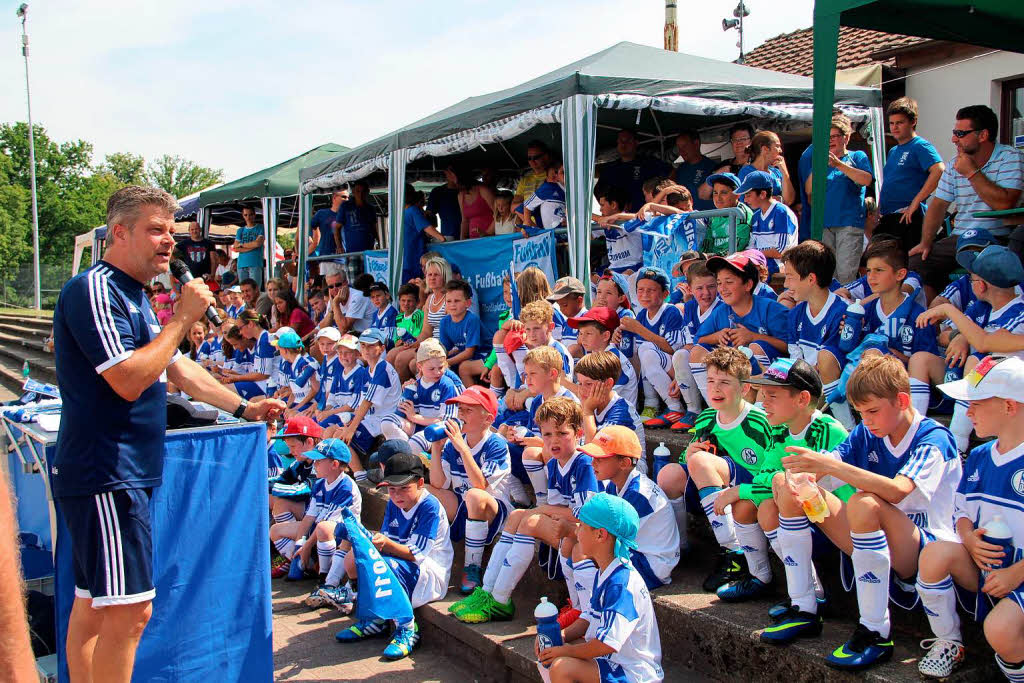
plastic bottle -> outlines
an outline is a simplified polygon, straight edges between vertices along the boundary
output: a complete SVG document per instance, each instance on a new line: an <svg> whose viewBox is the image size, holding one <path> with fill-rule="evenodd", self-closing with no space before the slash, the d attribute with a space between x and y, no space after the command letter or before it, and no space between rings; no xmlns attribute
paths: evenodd
<svg viewBox="0 0 1024 683"><path fill-rule="evenodd" d="M854 303L847 307L840 335L839 350L844 353L850 353L859 345L862 334L863 321L865 314L865 310L858 299Z"/></svg>
<svg viewBox="0 0 1024 683"><path fill-rule="evenodd" d="M445 427L445 423L442 421L427 426L423 431L423 437L428 443L433 443L447 437L446 436ZM461 423L456 417L451 420L461 427Z"/></svg>
<svg viewBox="0 0 1024 683"><path fill-rule="evenodd" d="M664 442L660 442L658 447L653 452L654 461L653 468L653 473L652 477L656 480L660 469L670 463L671 451L665 446Z"/></svg>
<svg viewBox="0 0 1024 683"><path fill-rule="evenodd" d="M788 475L796 491L796 497L800 501L807 518L813 523L820 523L829 516L830 512L826 503L818 488L817 484L810 473L797 473L799 474Z"/></svg>
<svg viewBox="0 0 1024 683"><path fill-rule="evenodd" d="M22 375L23 379L27 379L30 375L30 371L29 362L25 360L22 367Z"/></svg>
<svg viewBox="0 0 1024 683"><path fill-rule="evenodd" d="M541 651L553 647L561 646L563 642L561 628L557 623L558 608L548 601L546 597L541 597L539 603L535 609L534 615L537 622L537 649Z"/></svg>
<svg viewBox="0 0 1024 683"><path fill-rule="evenodd" d="M988 566L993 570L1007 567L1014 563L1015 549L1013 545L1013 535L1012 530L1006 523L1001 515L994 515L987 523L980 525L986 530L982 537L984 542L1001 547L1004 555L1001 559Z"/></svg>

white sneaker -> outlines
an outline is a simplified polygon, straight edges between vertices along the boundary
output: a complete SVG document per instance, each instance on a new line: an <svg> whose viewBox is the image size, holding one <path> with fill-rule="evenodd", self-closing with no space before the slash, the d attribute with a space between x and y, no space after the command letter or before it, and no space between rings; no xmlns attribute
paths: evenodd
<svg viewBox="0 0 1024 683"><path fill-rule="evenodd" d="M918 666L919 672L924 676L932 678L946 678L963 662L965 655L965 647L956 641L935 638L922 640L920 644L927 652L921 659Z"/></svg>

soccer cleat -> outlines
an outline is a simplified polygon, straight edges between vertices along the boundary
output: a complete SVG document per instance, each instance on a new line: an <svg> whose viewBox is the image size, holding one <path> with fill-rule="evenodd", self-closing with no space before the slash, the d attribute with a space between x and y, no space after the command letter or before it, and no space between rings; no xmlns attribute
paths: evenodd
<svg viewBox="0 0 1024 683"><path fill-rule="evenodd" d="M680 420L671 425L670 430L674 432L679 431L685 431L693 428L698 416L698 414L692 411L687 411Z"/></svg>
<svg viewBox="0 0 1024 683"><path fill-rule="evenodd" d="M302 601L306 606L312 609L318 609L326 606L329 604L323 594L323 589L327 585L321 585L314 588L308 596Z"/></svg>
<svg viewBox="0 0 1024 683"><path fill-rule="evenodd" d="M853 634L849 640L831 652L826 658L826 664L834 668L846 670L861 670L880 662L886 661L891 658L894 647L891 638L882 638L879 633L871 630L859 623Z"/></svg>
<svg viewBox="0 0 1024 683"><path fill-rule="evenodd" d="M291 564L289 560L282 558L284 561L272 569L271 574L271 579L280 579L285 577L288 575Z"/></svg>
<svg viewBox="0 0 1024 683"><path fill-rule="evenodd" d="M762 631L760 638L762 642L777 645L784 645L802 637L811 637L820 635L823 625L822 617L818 614L812 614L800 611L794 607L790 607L771 624Z"/></svg>
<svg viewBox="0 0 1024 683"><path fill-rule="evenodd" d="M739 580L728 583L719 587L716 592L719 599L726 602L740 602L755 599L761 596L770 590L770 584L765 583L755 577L748 575Z"/></svg>
<svg viewBox="0 0 1024 683"><path fill-rule="evenodd" d="M644 421L644 427L654 429L669 428L678 422L684 417L683 413L676 411L668 411L658 416Z"/></svg>
<svg viewBox="0 0 1024 683"><path fill-rule="evenodd" d="M420 643L420 635L418 631L418 625L414 624L413 627L401 627L397 628L390 641L382 653L383 657L393 661L401 659L409 655Z"/></svg>
<svg viewBox="0 0 1024 683"><path fill-rule="evenodd" d="M923 676L931 678L944 678L950 676L955 669L965 660L965 646L955 641L935 638L922 640L920 644L928 652L920 659L918 667L919 671Z"/></svg>
<svg viewBox="0 0 1024 683"><path fill-rule="evenodd" d="M515 615L515 608L511 599L506 603L499 603L491 593L484 591L479 600L456 614L456 618L463 623L485 623L491 621L505 621L513 619Z"/></svg>
<svg viewBox="0 0 1024 683"><path fill-rule="evenodd" d="M717 592L718 588L725 584L742 579L746 574L746 564L741 551L731 551L720 548L715 570L704 580L703 589L707 592Z"/></svg>
<svg viewBox="0 0 1024 683"><path fill-rule="evenodd" d="M655 418L657 415L657 407L647 406L640 412L640 417L646 419Z"/></svg>
<svg viewBox="0 0 1024 683"><path fill-rule="evenodd" d="M768 614L770 621L777 622L783 618L787 617L792 603L789 597L770 607ZM826 598L816 598L817 608L817 614L824 616L828 605Z"/></svg>
<svg viewBox="0 0 1024 683"><path fill-rule="evenodd" d="M482 587L477 586L470 595L452 604L448 608L448 613L455 615L468 608L481 599L486 592Z"/></svg>
<svg viewBox="0 0 1024 683"><path fill-rule="evenodd" d="M338 642L347 643L355 642L369 638L379 636L384 634L387 628L387 623L383 620L361 620L348 628L338 632L335 637Z"/></svg>
<svg viewBox="0 0 1024 683"><path fill-rule="evenodd" d="M575 608L570 599L560 610L557 617L557 622L561 629L565 629L581 617L581 610Z"/></svg>
<svg viewBox="0 0 1024 683"><path fill-rule="evenodd" d="M287 559L280 555L276 555L271 561L271 567L272 571L288 563Z"/></svg>
<svg viewBox="0 0 1024 683"><path fill-rule="evenodd" d="M461 594L466 595L473 593L476 588L480 585L482 578L482 568L478 565L467 565L464 569L463 577L460 587Z"/></svg>
<svg viewBox="0 0 1024 683"><path fill-rule="evenodd" d="M355 594L348 586L338 587L327 585L323 585L319 590L325 603L335 608L345 615L349 614L353 610L354 604Z"/></svg>

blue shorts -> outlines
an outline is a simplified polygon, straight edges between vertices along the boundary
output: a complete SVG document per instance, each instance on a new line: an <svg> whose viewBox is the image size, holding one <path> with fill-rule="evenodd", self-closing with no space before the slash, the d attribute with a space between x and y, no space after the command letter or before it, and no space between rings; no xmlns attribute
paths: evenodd
<svg viewBox="0 0 1024 683"><path fill-rule="evenodd" d="M248 400L262 396L267 396L267 390L261 387L256 382L246 381L242 381L240 382L235 382L234 386L240 396Z"/></svg>
<svg viewBox="0 0 1024 683"><path fill-rule="evenodd" d="M980 587L983 580L979 574L979 591L971 591L960 586L954 582L954 586L958 601L963 609L967 612L978 622L982 622L994 606L1004 599L1012 600L1024 612L1024 585L1010 592L1001 599L995 599L980 591Z"/></svg>
<svg viewBox="0 0 1024 683"><path fill-rule="evenodd" d="M612 662L606 658L602 657L597 659L600 673L600 681L603 683L630 683L629 679L621 666Z"/></svg>
<svg viewBox="0 0 1024 683"><path fill-rule="evenodd" d="M491 544L496 536L500 534L511 511L507 503L500 499L496 499L498 506L498 511L493 520L489 521L485 545ZM450 537L453 542L463 541L465 535L465 524L468 518L468 513L462 496L455 494L459 501L457 512L449 527Z"/></svg>
<svg viewBox="0 0 1024 683"><path fill-rule="evenodd" d="M336 413L318 422L321 427L325 428L333 426L344 426L346 423L341 416L347 413Z"/></svg>
<svg viewBox="0 0 1024 683"><path fill-rule="evenodd" d="M663 581L656 576L647 559L646 556L634 549L630 549L630 562L644 580L648 590L652 591L665 585Z"/></svg>
<svg viewBox="0 0 1024 683"><path fill-rule="evenodd" d="M406 593L411 598L417 585L420 570L418 565L413 561L395 557L385 556L385 558L390 565L395 574Z"/></svg>
<svg viewBox="0 0 1024 683"><path fill-rule="evenodd" d="M72 549L76 598L91 598L93 607L133 604L152 600L156 595L152 574L153 550L150 511L151 488L141 489L122 489L91 495L55 499L67 525Z"/></svg>
<svg viewBox="0 0 1024 683"><path fill-rule="evenodd" d="M687 512L698 515L704 515L704 510L701 503L697 487L689 476L688 467L684 462L681 466L687 475L687 484L684 493ZM736 464L731 457L718 456L725 460L728 466L730 480L727 486L735 486L752 483L753 479L753 474L744 468Z"/></svg>

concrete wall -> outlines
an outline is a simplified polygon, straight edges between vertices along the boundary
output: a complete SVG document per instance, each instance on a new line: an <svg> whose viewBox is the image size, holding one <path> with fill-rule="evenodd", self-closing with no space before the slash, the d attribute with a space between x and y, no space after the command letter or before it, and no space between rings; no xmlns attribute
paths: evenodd
<svg viewBox="0 0 1024 683"><path fill-rule="evenodd" d="M943 62L934 63L925 67L909 69L906 81L906 94L919 103L919 119L917 133L934 144L945 161L949 161L955 153L950 132L953 127L956 112L960 107L972 104L988 104L999 116L1001 103L1001 81L1024 76L1024 54L998 52L991 55L981 56L959 64L954 64L938 69L934 67L955 62L963 57L953 57Z"/></svg>

